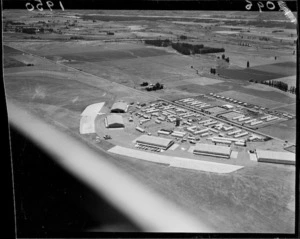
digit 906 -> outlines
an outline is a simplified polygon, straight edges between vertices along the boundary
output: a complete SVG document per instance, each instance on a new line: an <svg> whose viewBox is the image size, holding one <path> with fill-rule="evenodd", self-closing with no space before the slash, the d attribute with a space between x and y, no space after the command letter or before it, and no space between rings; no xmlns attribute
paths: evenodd
<svg viewBox="0 0 300 239"><path fill-rule="evenodd" d="M267 1L265 6L264 3L262 2L256 2L257 6L259 10L259 12L262 12L262 8L264 8L266 6L269 10L274 10L276 8L275 4L271 1ZM251 10L253 5L252 1L248 0L245 0L248 4L245 6L246 10Z"/></svg>

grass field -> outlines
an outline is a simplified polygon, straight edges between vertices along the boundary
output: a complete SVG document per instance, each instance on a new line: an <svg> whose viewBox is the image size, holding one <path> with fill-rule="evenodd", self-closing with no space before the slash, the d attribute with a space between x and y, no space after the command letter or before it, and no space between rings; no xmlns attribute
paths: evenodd
<svg viewBox="0 0 300 239"><path fill-rule="evenodd" d="M222 89L218 89L214 87L215 85L213 87L211 86L205 85L207 86L203 86L196 84L185 84L187 85L178 86L175 88L182 90L182 91L186 91L192 93L202 94L211 93L219 93L224 91Z"/></svg>
<svg viewBox="0 0 300 239"><path fill-rule="evenodd" d="M241 69L217 69L217 72L223 77L232 79L249 81L250 80L261 82L261 81L270 80L274 80L285 77L289 76L293 76L296 75L296 63L291 61L286 61L288 62L281 62L270 64L254 66L249 68Z"/></svg>
<svg viewBox="0 0 300 239"><path fill-rule="evenodd" d="M296 115L296 104L292 104L288 106L278 107L274 108L279 111L282 111Z"/></svg>
<svg viewBox="0 0 300 239"><path fill-rule="evenodd" d="M256 66L249 68L255 70L262 71L268 73L273 73L282 74L286 76L291 76L296 75L296 68L297 66L295 62L281 62L272 64Z"/></svg>
<svg viewBox="0 0 300 239"><path fill-rule="evenodd" d="M18 54L21 52L17 50L6 45L3 46L4 53L6 56L10 54Z"/></svg>
<svg viewBox="0 0 300 239"><path fill-rule="evenodd" d="M15 55L20 53L20 52L10 47L4 45L3 48L5 56L3 59L4 60L3 65L4 68L6 68L21 67L26 66L26 64L14 58Z"/></svg>
<svg viewBox="0 0 300 239"><path fill-rule="evenodd" d="M217 73L221 76L223 77L232 79L249 81L251 80L260 82L262 81L271 80L279 78L286 76L287 75L277 73L261 71L262 70L250 69L245 69L241 70L233 69L217 69ZM291 72L291 76L295 74Z"/></svg>
<svg viewBox="0 0 300 239"><path fill-rule="evenodd" d="M259 129L259 131L270 135L276 137L277 137L290 142L291 143L295 144L296 138L296 120L288 120L290 121L286 121L265 127Z"/></svg>
<svg viewBox="0 0 300 239"><path fill-rule="evenodd" d="M79 62L95 62L110 61L126 59L138 58L145 57L159 56L164 55L168 55L169 53L165 51L157 49L147 48L142 48L140 49L116 50L108 50L96 52L86 52L74 53L51 56L47 56L48 58L52 60L56 57L60 57L65 60L67 60Z"/></svg>
<svg viewBox="0 0 300 239"><path fill-rule="evenodd" d="M25 66L27 65L23 63L14 59L14 58L9 57L5 57L4 60L4 65L3 63L4 68L19 67Z"/></svg>
<svg viewBox="0 0 300 239"><path fill-rule="evenodd" d="M249 167L229 175L222 175L198 172L190 170L166 168L162 166L158 167L155 165L140 161L128 161L121 157L116 157L119 158L111 161L124 169L129 173L167 198L174 201L179 205L189 210L192 214L206 218L208 223L212 224L219 232L265 232L270 230L274 233L279 232L289 232L293 231L294 212L292 207L288 208L286 201L293 203L293 197L292 199L294 185L293 181L294 175L290 167L282 167L267 165Z"/></svg>

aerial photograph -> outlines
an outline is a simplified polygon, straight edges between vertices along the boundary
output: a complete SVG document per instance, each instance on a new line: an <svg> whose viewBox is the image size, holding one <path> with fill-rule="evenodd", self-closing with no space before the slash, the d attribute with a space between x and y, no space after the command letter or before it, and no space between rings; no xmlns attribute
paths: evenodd
<svg viewBox="0 0 300 239"><path fill-rule="evenodd" d="M3 55L3 76L8 118L15 136L23 134L53 158L56 169L42 157L29 157L19 159L21 153L15 153L11 159L13 166L17 233L48 230L53 231L109 232L114 231L226 233L249 233L294 234L296 225L296 132L297 64L297 12L289 10L287 1L262 1L264 6L248 11L256 6L256 1L243 1L246 8L240 11L186 10L68 9L62 1L31 1L27 0L23 9L4 9L2 15ZM33 177L40 166L47 182L43 192L33 186ZM50 203L57 211L45 209ZM73 178L79 181L72 187ZM12 143L12 151L19 149ZM113 206L112 214L106 207ZM49 221L44 220L45 215L49 215ZM27 149L23 145L18 152ZM94 195L101 195L102 201Z"/></svg>

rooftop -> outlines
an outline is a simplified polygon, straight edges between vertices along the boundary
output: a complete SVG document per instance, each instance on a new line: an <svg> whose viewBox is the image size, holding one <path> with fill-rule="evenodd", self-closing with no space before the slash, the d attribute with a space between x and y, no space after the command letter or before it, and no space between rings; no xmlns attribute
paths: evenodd
<svg viewBox="0 0 300 239"><path fill-rule="evenodd" d="M291 161L295 161L295 154L290 152L282 152L266 150L256 150L256 152L258 159L271 159L276 160Z"/></svg>
<svg viewBox="0 0 300 239"><path fill-rule="evenodd" d="M222 146L209 144L201 144L197 143L194 149L194 151L198 151L202 152L218 154L229 155L231 151L231 148L226 146Z"/></svg>
<svg viewBox="0 0 300 239"><path fill-rule="evenodd" d="M120 124L124 124L123 121L123 117L121 115L115 114L111 114L106 117L107 121L108 126L109 125L117 123Z"/></svg>
<svg viewBox="0 0 300 239"><path fill-rule="evenodd" d="M144 135L142 135L136 139L136 142L139 143L144 143L154 145L158 145L164 147L168 147L173 141L173 140L160 137L154 136Z"/></svg>

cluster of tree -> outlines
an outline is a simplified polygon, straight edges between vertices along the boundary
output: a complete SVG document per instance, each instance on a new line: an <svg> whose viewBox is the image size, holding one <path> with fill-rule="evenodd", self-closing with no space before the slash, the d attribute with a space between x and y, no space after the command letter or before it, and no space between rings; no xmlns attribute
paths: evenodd
<svg viewBox="0 0 300 239"><path fill-rule="evenodd" d="M225 52L225 50L224 48L220 48L204 47L204 45L203 44L199 44L195 45L187 43L178 43L180 42L174 43L168 39L162 40L158 40L160 39L156 40L145 40L145 44L148 44L160 47L166 47L171 45L171 47L182 54L186 55L197 54L203 54L212 53Z"/></svg>
<svg viewBox="0 0 300 239"><path fill-rule="evenodd" d="M200 54L215 53L225 52L225 49L223 48L217 48L207 47L202 48L204 49L200 49L199 55Z"/></svg>
<svg viewBox="0 0 300 239"><path fill-rule="evenodd" d="M190 45L186 43L172 43L172 48L184 55L190 55L191 53L191 49L186 45Z"/></svg>
<svg viewBox="0 0 300 239"><path fill-rule="evenodd" d="M264 84L274 87L286 92L289 90L288 84L284 82L280 81L268 80L270 81L263 81L260 83Z"/></svg>
<svg viewBox="0 0 300 239"><path fill-rule="evenodd" d="M145 40L145 44L156 46L161 47L166 47L171 45L171 41L168 39L162 40L159 39L155 40Z"/></svg>
<svg viewBox="0 0 300 239"><path fill-rule="evenodd" d="M271 39L268 37L266 37L262 36L264 37L259 37L259 40L264 41L269 41Z"/></svg>
<svg viewBox="0 0 300 239"><path fill-rule="evenodd" d="M172 43L172 48L185 55L198 54L216 53L225 51L224 48L218 48L204 47L204 44L194 45L186 43Z"/></svg>
<svg viewBox="0 0 300 239"><path fill-rule="evenodd" d="M144 82L139 85L143 86L148 86L148 82Z"/></svg>
<svg viewBox="0 0 300 239"><path fill-rule="evenodd" d="M292 94L296 94L297 88L295 86L291 86L289 90Z"/></svg>
<svg viewBox="0 0 300 239"><path fill-rule="evenodd" d="M192 54L200 54L202 49L204 49L204 45L202 44L195 45L187 44L187 46L184 42L183 45L183 46L191 48Z"/></svg>
<svg viewBox="0 0 300 239"><path fill-rule="evenodd" d="M285 31L283 30L273 30L272 33L283 32Z"/></svg>
<svg viewBox="0 0 300 239"><path fill-rule="evenodd" d="M163 87L163 84L157 83L155 85L149 86L145 89L148 91L150 91L154 90L154 91L158 90L163 89L164 85Z"/></svg>
<svg viewBox="0 0 300 239"><path fill-rule="evenodd" d="M26 37L28 36L25 36L24 39L42 39L40 37L32 36L28 37L30 36Z"/></svg>
<svg viewBox="0 0 300 239"><path fill-rule="evenodd" d="M179 39L180 38L182 40L187 40L187 36L183 35L180 35Z"/></svg>
<svg viewBox="0 0 300 239"><path fill-rule="evenodd" d="M215 68L211 68L210 71L211 74L216 74L216 69Z"/></svg>
<svg viewBox="0 0 300 239"><path fill-rule="evenodd" d="M71 35L70 40L81 40L85 38L81 36L80 36L72 36Z"/></svg>
<svg viewBox="0 0 300 239"><path fill-rule="evenodd" d="M11 20L7 20L5 23L6 25L10 24L11 25L25 25L25 23L23 22L15 22Z"/></svg>
<svg viewBox="0 0 300 239"><path fill-rule="evenodd" d="M22 28L22 33L32 34L36 34L38 30L35 28Z"/></svg>
<svg viewBox="0 0 300 239"><path fill-rule="evenodd" d="M241 42L238 44L241 46L246 46L250 47L251 45L249 43Z"/></svg>
<svg viewBox="0 0 300 239"><path fill-rule="evenodd" d="M225 54L222 54L222 59L229 63L230 60L229 57L226 58Z"/></svg>

